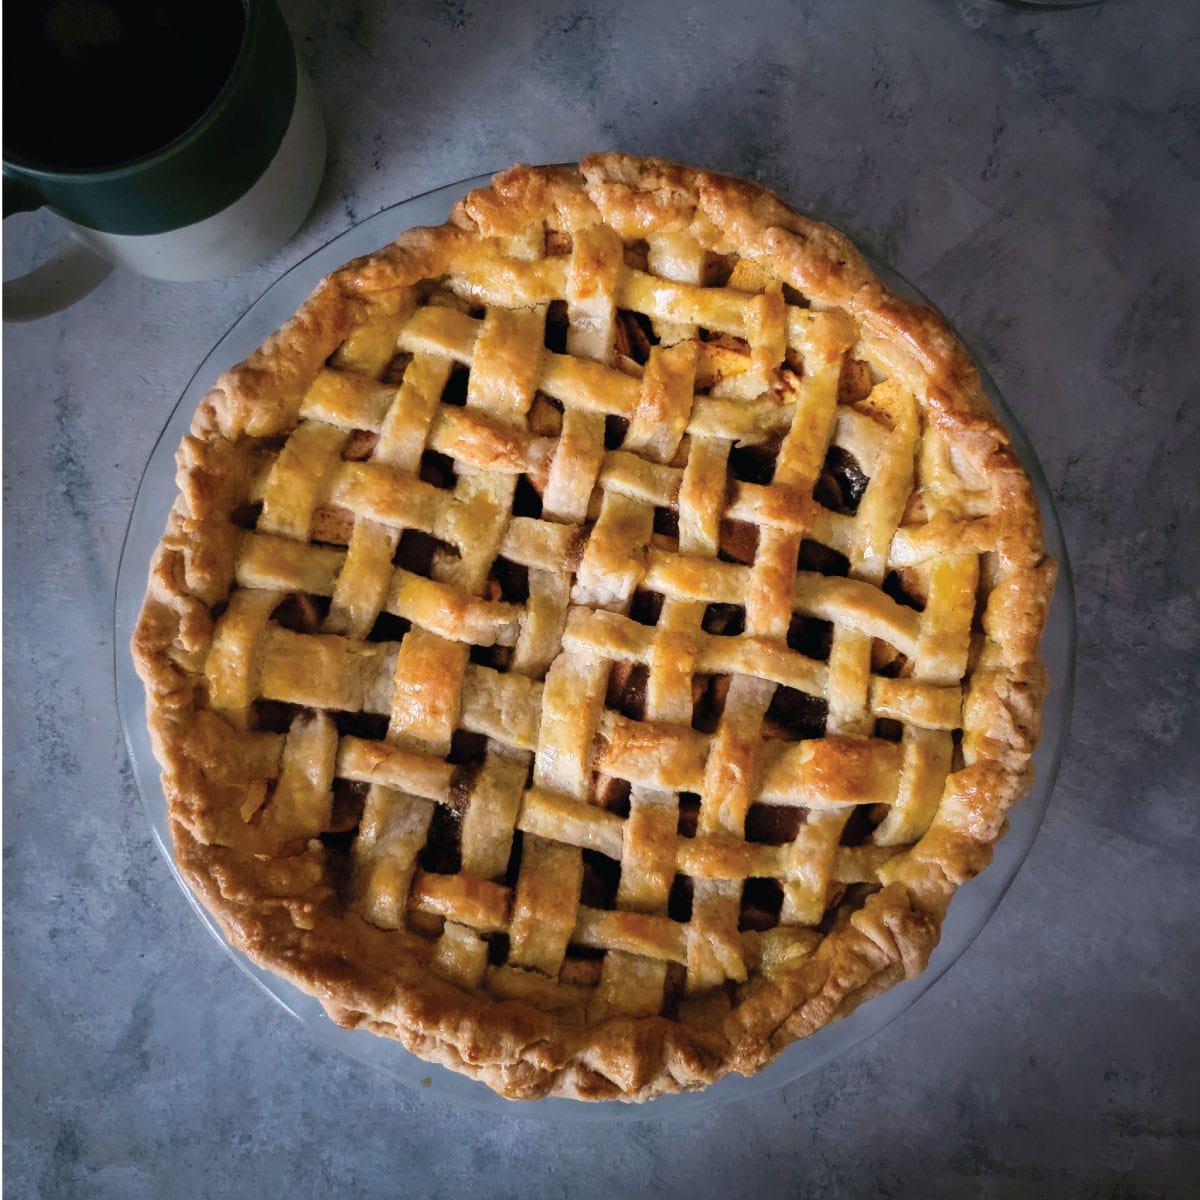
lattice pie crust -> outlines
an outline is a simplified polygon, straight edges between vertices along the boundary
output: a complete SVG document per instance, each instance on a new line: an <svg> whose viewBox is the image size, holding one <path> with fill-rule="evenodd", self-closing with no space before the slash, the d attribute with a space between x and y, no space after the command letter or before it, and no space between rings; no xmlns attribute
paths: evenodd
<svg viewBox="0 0 1200 1200"><path fill-rule="evenodd" d="M1053 584L1032 490L962 348L933 314L888 294L844 237L749 183L657 160L602 153L575 169L514 167L459 203L444 227L414 230L326 278L296 316L208 393L178 453L179 495L156 558L134 645L181 871L236 947L318 997L335 1021L384 1034L513 1098L645 1099L759 1069L784 1048L925 965L952 892L986 865L1010 804L1028 787L1046 683L1036 650Z"/></svg>

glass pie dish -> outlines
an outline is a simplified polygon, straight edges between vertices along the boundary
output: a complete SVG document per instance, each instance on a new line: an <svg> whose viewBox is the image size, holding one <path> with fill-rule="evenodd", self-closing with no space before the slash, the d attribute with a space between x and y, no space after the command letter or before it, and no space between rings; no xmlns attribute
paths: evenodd
<svg viewBox="0 0 1200 1200"><path fill-rule="evenodd" d="M1030 846L1047 805L1064 742L1070 705L1074 639L1073 608L1069 571L1049 492L1032 452L987 376L983 379L992 402L1012 432L1017 451L1034 482L1044 517L1046 548L1060 562L1060 583L1041 649L1054 684L1045 715L1045 736L1035 761L1039 780L1031 795L1012 811L1010 831L998 846L992 867L966 886L952 907L928 970L786 1050L770 1067L752 1078L730 1077L704 1091L661 1099L648 1110L610 1103L585 1105L553 1098L518 1109L523 1116L601 1119L609 1115L656 1116L686 1112L692 1107L745 1097L796 1078L881 1028L922 994L966 949L998 904ZM117 700L134 770L153 830L171 865L166 805L143 716L144 695L126 649L142 601L149 564L175 493L175 450L200 399L223 369L242 360L288 318L322 277L346 261L388 243L400 229L438 223L458 197L488 178L460 182L392 207L347 231L284 275L235 324L200 365L155 446L137 494L119 572L115 611ZM396 1042L335 1026L317 1001L233 951L238 963L319 1039L409 1085L426 1087L429 1094L492 1106L500 1100L483 1085L417 1059ZM871 266L896 293L923 300L912 287L878 264ZM212 919L200 913L210 930L224 943Z"/></svg>

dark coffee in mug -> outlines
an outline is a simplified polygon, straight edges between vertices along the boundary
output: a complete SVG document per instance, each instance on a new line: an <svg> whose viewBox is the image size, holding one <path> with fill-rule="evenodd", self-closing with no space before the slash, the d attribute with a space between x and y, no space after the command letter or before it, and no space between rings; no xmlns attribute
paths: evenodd
<svg viewBox="0 0 1200 1200"><path fill-rule="evenodd" d="M97 169L135 161L164 147L190 128L208 109L230 77L242 43L246 21L243 0L13 0L4 6L4 156L65 169Z"/></svg>
<svg viewBox="0 0 1200 1200"><path fill-rule="evenodd" d="M325 133L319 106L276 0L10 0L4 9L4 216L46 208L64 221L67 238L58 252L34 270L4 282L3 319L32 320L65 309L98 285L113 263L155 280L182 282L217 278L253 266L284 245L313 205L325 161Z"/></svg>

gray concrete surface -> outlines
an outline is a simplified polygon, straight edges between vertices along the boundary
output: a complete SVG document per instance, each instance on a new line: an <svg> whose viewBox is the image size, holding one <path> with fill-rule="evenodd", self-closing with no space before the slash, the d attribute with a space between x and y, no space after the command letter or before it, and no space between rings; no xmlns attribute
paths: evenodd
<svg viewBox="0 0 1200 1200"><path fill-rule="evenodd" d="M4 1184L11 1197L542 1196L1098 1197L1197 1195L1200 1184L1198 954L1198 481L1200 10L1191 0L1118 0L1077 12L1019 13L989 0L491 4L470 0L384 5L293 0L284 6L327 109L333 153L314 214L291 246L251 273L208 285L159 285L118 273L68 314L4 332ZM119 546L140 473L163 422L196 365L239 312L286 267L360 218L412 194L517 160L554 162L613 145L748 174L852 232L933 296L988 366L1039 450L1063 520L1079 587L1079 685L1069 755L1038 842L996 917L956 968L888 1031L784 1090L680 1122L557 1128L435 1104L323 1049L246 980L198 923L152 843L124 755L112 695L111 609ZM6 273L37 259L54 236L44 215L5 225Z"/></svg>

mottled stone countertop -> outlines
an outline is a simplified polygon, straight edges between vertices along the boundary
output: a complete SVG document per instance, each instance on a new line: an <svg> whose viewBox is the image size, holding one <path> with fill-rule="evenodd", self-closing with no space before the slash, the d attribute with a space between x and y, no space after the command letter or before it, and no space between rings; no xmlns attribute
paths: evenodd
<svg viewBox="0 0 1200 1200"><path fill-rule="evenodd" d="M1200 8L1191 0L1122 0L1071 12L1017 12L989 0L535 3L434 0L395 6L291 0L283 6L325 105L332 145L328 171L311 219L286 249L252 272L212 284L167 286L116 273L68 314L4 331L4 1182L12 1197L353 1195L1082 1197L1195 1195L1200 1172L1200 938L1199 376L1200 350ZM515 161L561 161L613 146L744 173L843 227L921 286L953 320L991 372L1040 453L1063 523L1078 586L1078 685L1070 747L1043 829L1005 901L963 961L885 1032L782 1090L679 1121L554 1126L437 1103L325 1049L247 980L197 921L152 840L126 759L113 700L112 602L118 555L140 474L165 419L198 363L244 307L287 267L359 219L414 194ZM9 274L45 252L52 221L40 216L11 219L4 232Z"/></svg>

